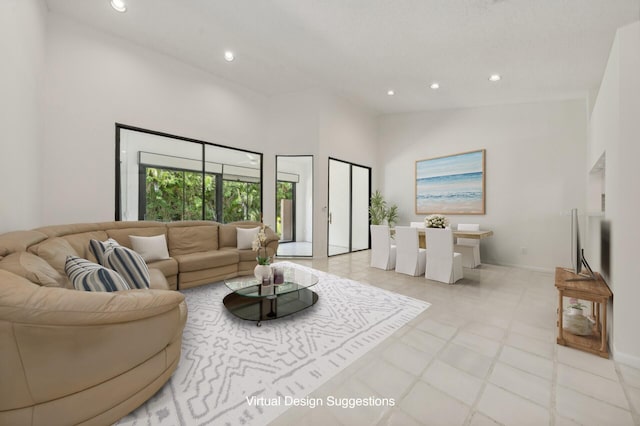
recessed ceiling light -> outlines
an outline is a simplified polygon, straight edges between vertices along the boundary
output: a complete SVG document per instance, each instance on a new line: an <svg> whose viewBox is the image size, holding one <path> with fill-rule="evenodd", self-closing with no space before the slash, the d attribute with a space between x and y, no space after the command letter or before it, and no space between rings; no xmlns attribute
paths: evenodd
<svg viewBox="0 0 640 426"><path fill-rule="evenodd" d="M126 12L127 8L125 3L124 0L111 0L110 3L113 9L119 12Z"/></svg>
<svg viewBox="0 0 640 426"><path fill-rule="evenodd" d="M388 96L392 96L396 94L395 93L394 90L388 90L387 93Z"/></svg>
<svg viewBox="0 0 640 426"><path fill-rule="evenodd" d="M224 59L228 62L230 62L234 60L235 58L235 56L233 52L229 51L225 51L224 54Z"/></svg>
<svg viewBox="0 0 640 426"><path fill-rule="evenodd" d="M440 87L439 83L435 82L433 82L430 86L431 89L436 90L440 88Z"/></svg>
<svg viewBox="0 0 640 426"><path fill-rule="evenodd" d="M499 74L493 74L489 77L489 81L493 82L497 82L501 80L501 75Z"/></svg>

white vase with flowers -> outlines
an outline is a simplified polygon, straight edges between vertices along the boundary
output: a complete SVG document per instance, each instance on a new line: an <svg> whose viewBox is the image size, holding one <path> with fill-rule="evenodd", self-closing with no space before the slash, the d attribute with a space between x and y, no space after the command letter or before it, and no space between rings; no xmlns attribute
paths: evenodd
<svg viewBox="0 0 640 426"><path fill-rule="evenodd" d="M438 214L433 214L425 217L425 227L430 228L445 228L449 226L449 221L445 216Z"/></svg>
<svg viewBox="0 0 640 426"><path fill-rule="evenodd" d="M270 266L272 259L268 254L266 243L267 238L265 230L265 225L263 224L252 243L252 249L258 253L256 258L258 265L254 269L254 275L261 281L267 280L271 277L272 271Z"/></svg>

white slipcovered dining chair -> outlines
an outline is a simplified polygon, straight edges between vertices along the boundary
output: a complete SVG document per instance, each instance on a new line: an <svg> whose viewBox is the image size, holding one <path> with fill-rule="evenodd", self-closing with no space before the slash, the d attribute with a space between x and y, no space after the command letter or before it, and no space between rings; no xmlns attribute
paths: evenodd
<svg viewBox="0 0 640 426"><path fill-rule="evenodd" d="M423 221L419 222L410 222L410 227L421 228L425 228L425 222Z"/></svg>
<svg viewBox="0 0 640 426"><path fill-rule="evenodd" d="M428 253L426 263L426 278L432 280L452 284L463 278L462 257L459 253L454 252L453 233L451 229L430 228L426 228L426 236L428 247Z"/></svg>
<svg viewBox="0 0 640 426"><path fill-rule="evenodd" d="M396 246L392 244L390 229L388 225L370 225L371 235L371 267L375 267L380 269L387 270L394 269L396 264Z"/></svg>
<svg viewBox="0 0 640 426"><path fill-rule="evenodd" d="M458 238L454 248L454 250L462 255L462 261L463 267L470 268L475 268L481 264L480 251L480 239ZM480 231L480 224L458 224L457 229L459 231Z"/></svg>
<svg viewBox="0 0 640 426"><path fill-rule="evenodd" d="M415 227L395 226L395 239L397 250L396 264L395 271L401 273L413 276L418 276L425 273L426 261L426 250L419 247L418 229Z"/></svg>

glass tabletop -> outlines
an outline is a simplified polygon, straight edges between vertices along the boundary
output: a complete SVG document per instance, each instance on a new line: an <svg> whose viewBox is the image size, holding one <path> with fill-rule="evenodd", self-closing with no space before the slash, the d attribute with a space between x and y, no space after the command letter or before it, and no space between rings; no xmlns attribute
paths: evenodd
<svg viewBox="0 0 640 426"><path fill-rule="evenodd" d="M262 285L260 280L253 275L236 277L225 280L225 285L234 292L240 295L248 297L265 297L284 294L310 287L318 283L318 277L315 275L305 270L287 267L280 267L284 274L284 282L281 284Z"/></svg>

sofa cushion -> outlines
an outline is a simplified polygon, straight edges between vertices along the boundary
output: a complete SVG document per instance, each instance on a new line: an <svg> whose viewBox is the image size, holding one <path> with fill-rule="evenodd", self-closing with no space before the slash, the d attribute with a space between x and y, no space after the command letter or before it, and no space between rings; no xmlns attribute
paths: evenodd
<svg viewBox="0 0 640 426"><path fill-rule="evenodd" d="M0 260L0 268L8 271L25 278L34 283L42 286L53 287L68 287L69 281L66 276L64 276L57 271L43 259L31 253L25 252L17 252L11 254Z"/></svg>
<svg viewBox="0 0 640 426"><path fill-rule="evenodd" d="M98 264L105 266L105 253L108 248L117 246L121 245L115 240L110 238L105 241L95 240L97 239L91 239L89 242L89 250L95 258Z"/></svg>
<svg viewBox="0 0 640 426"><path fill-rule="evenodd" d="M227 252L233 252L238 254L240 263L241 262L246 261L251 261L256 262L257 252L252 250L239 250L235 248L224 248L220 251Z"/></svg>
<svg viewBox="0 0 640 426"><path fill-rule="evenodd" d="M30 247L29 251L43 259L57 271L61 274L66 274L65 269L66 260L68 256L79 256L79 253L75 251L68 241L60 237L53 237L55 238L50 238L34 246Z"/></svg>
<svg viewBox="0 0 640 426"><path fill-rule="evenodd" d="M104 291L108 292L131 289L117 272L76 256L67 256L65 269L74 286L77 290L96 291Z"/></svg>
<svg viewBox="0 0 640 426"><path fill-rule="evenodd" d="M161 234L159 235L151 236L147 237L141 236L130 235L129 238L131 242L133 250L140 254L146 262L149 262L158 260L169 259L169 255L165 235Z"/></svg>
<svg viewBox="0 0 640 426"><path fill-rule="evenodd" d="M120 246L108 247L104 255L105 266L106 266L118 272L132 289L147 289L150 285L150 275L146 264L143 258L136 252L126 247Z"/></svg>
<svg viewBox="0 0 640 426"><path fill-rule="evenodd" d="M236 226L224 224L220 224L218 228L219 240L219 248L228 247L237 248L237 235Z"/></svg>
<svg viewBox="0 0 640 426"><path fill-rule="evenodd" d="M175 256L175 258L178 262L180 272L186 272L203 270L235 264L239 262L239 256L237 252L226 250L216 250L214 251L201 252Z"/></svg>
<svg viewBox="0 0 640 426"><path fill-rule="evenodd" d="M169 277L177 275L179 270L177 261L172 258L161 260L147 262L147 266L151 269L157 269L161 271L167 277Z"/></svg>
<svg viewBox="0 0 640 426"><path fill-rule="evenodd" d="M0 235L0 256L6 256L12 253L17 252L26 251L31 246L47 239L47 235L37 231L13 231Z"/></svg>
<svg viewBox="0 0 640 426"><path fill-rule="evenodd" d="M123 224L128 224L128 227L122 226L122 227L107 229L107 233L110 238L114 238L116 240L122 245L129 248L133 248L130 238L130 236L147 236L145 237L156 236L162 234L166 236L167 229L166 226L158 226L157 222L152 222L157 226L140 227L145 222L137 222L135 227L129 222L123 222Z"/></svg>
<svg viewBox="0 0 640 426"><path fill-rule="evenodd" d="M247 229L238 227L236 228L237 236L237 249L242 250L248 249L252 249L254 241L255 241L260 230L260 227L250 228Z"/></svg>
<svg viewBox="0 0 640 426"><path fill-rule="evenodd" d="M213 225L185 226L172 226L168 228L168 238L169 250L172 257L179 255L202 252L206 252L218 249L218 224Z"/></svg>
<svg viewBox="0 0 640 426"><path fill-rule="evenodd" d="M79 256L89 260L95 261L92 254L89 249L89 243L91 239L103 241L107 240L108 236L104 231L94 231L90 232L82 233L65 235L61 237L69 242L69 243L74 249L78 254Z"/></svg>

